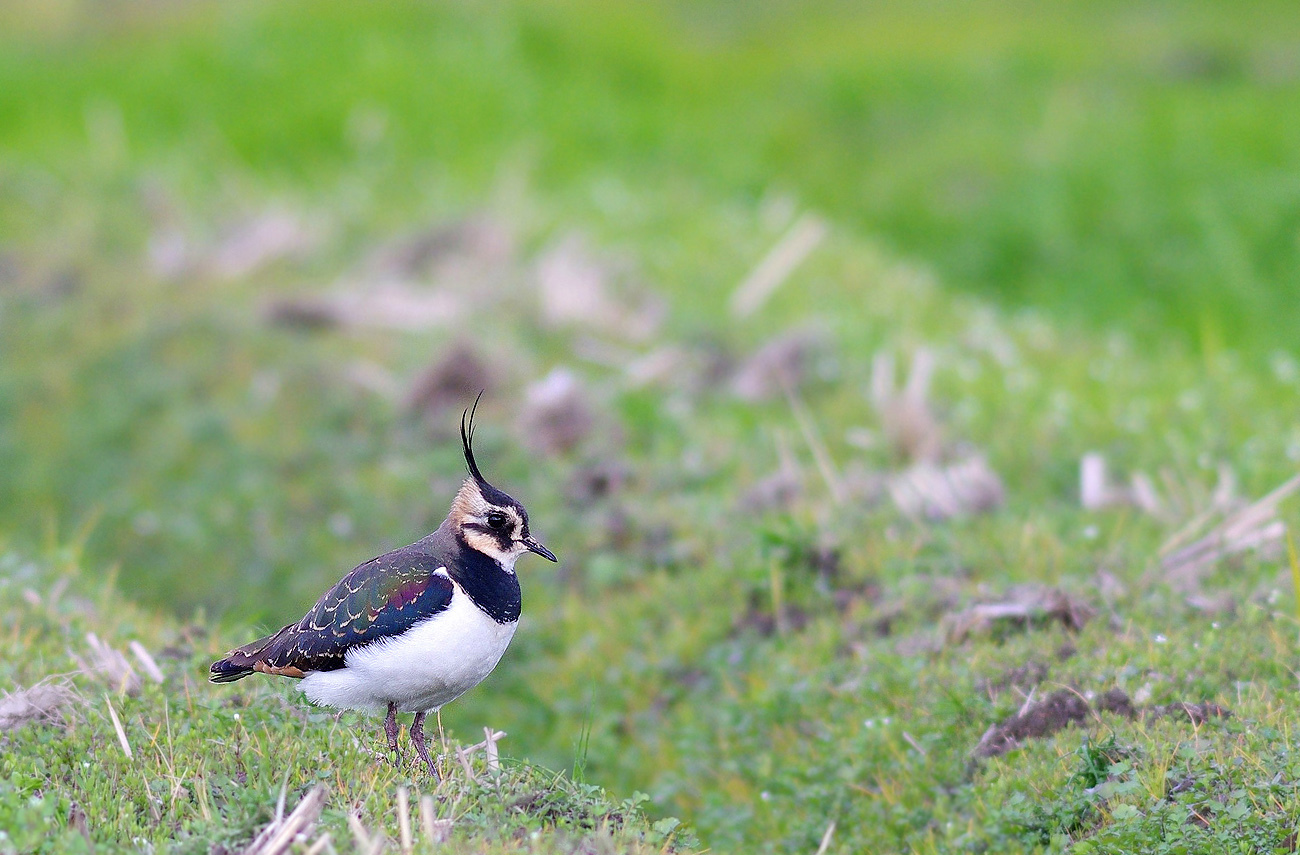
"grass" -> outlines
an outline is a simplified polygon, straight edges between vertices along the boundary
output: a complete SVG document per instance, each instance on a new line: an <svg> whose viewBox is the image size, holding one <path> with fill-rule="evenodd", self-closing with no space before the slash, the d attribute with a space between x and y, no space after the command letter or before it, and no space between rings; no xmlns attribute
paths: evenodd
<svg viewBox="0 0 1300 855"><path fill-rule="evenodd" d="M685 234L658 204L639 212L598 211L620 181L651 187L685 183L712 198L752 200L783 192L938 268L946 284L1020 306L1044 303L1096 323L1125 315L1208 348L1219 340L1286 346L1297 278L1293 166L1299 123L1292 51L1300 26L1288 3L1255 1L1228 17L1216 3L1060 3L1046 10L1016 2L980 6L936 1L924 12L888 4L749 5L743 14L718 3L582 4L371 4L364 12L342 4L283 6L185 4L165 10L49 13L43 39L13 38L4 53L0 138L16 164L39 164L56 181L85 179L68 166L146 169L194 199L211 199L228 175L246 169L270 187L371 187L375 225L401 223L428 194L479 193L508 162L634 242L655 229ZM28 187L26 206L9 207L5 223L20 230L41 207L39 187ZM12 33L38 14L20 4Z"/></svg>
<svg viewBox="0 0 1300 855"><path fill-rule="evenodd" d="M577 2L522 6L181 4L158 9L13 4L0 67L0 471L5 691L64 674L75 697L56 722L6 731L0 809L12 850L98 846L237 848L320 781L329 789L319 828L339 849L360 848L346 815L398 841L396 788L429 784L375 758L377 721L311 710L284 681L201 682L210 657L300 614L345 568L436 526L463 469L450 433L460 405L425 414L404 403L418 376L459 338L473 340L497 380L482 409L479 457L490 478L524 501L560 568L521 563L526 620L498 672L444 715L453 736L471 744L486 725L509 732L501 776L453 774L435 795L459 848L690 850L826 851L1288 851L1298 807L1292 734L1297 603L1284 538L1224 558L1192 578L1161 563L1162 547L1203 509L1217 517L1289 479L1300 461L1293 198L1295 86L1285 59L1298 21L1289 6L1059 4L1030 17L1019 4L936 5L929 22L891 7L648 5L599 12ZM403 240L435 234L445 249L409 277L459 301L458 322L415 331L358 326L308 331L267 321L271 301L355 292L389 270ZM919 423L936 427L941 466L980 453L1005 489L991 511L943 520L908 515L889 497ZM576 230L616 309L649 294L665 317L648 340L613 322L552 323L535 283ZM1104 712L992 758L972 754L987 730L1063 687L1094 699L1121 689L1137 708L1212 701L1233 714L1204 721ZM598 428L563 454L530 451L524 390L558 365L576 374ZM729 315L730 291L809 208L830 223L828 236L761 309L742 321ZM758 349L795 331L813 343L791 391L751 401L733 394L731 377ZM166 680L124 693L87 668L89 631L120 652L137 639L162 663ZM1100 450L1117 485L1146 472L1161 502L1080 507L1080 458ZM880 356L935 365L918 424L874 395ZM283 250L232 274L221 254L276 216L290 224ZM1093 616L1070 626L1035 602L1055 589ZM1025 620L973 621L979 604L1025 608ZM469 222L498 235L486 245L437 227ZM774 474L795 486L764 504ZM1236 504L1213 503L1226 472ZM126 759L109 708L134 750Z"/></svg>
<svg viewBox="0 0 1300 855"><path fill-rule="evenodd" d="M399 790L405 788L408 825L420 831L420 792L433 798L433 817L451 822L452 851L604 851L677 851L692 839L667 819L651 823L641 811L645 795L615 800L599 788L508 758L499 769L490 768L481 749L459 766L454 755L445 760L443 781L432 781L409 750L401 766L386 757L378 721L305 709L280 687L262 682L215 693L202 679L213 643L206 625L181 623L135 607L114 590L111 580L94 580L81 571L75 549L62 549L36 560L6 551L0 602L7 626L4 677L9 686L56 685L64 690L62 701L45 716L6 727L0 791L0 852L89 852L96 846L203 852L240 850L287 805L289 811L316 786L325 787L325 810L304 839L312 845L328 834L336 847L370 851L368 842L384 838L395 847L403 838ZM102 635L123 658L117 667L103 668L87 647L86 634ZM159 671L155 682L143 660L127 653L129 640L142 644ZM425 833L419 852L435 848Z"/></svg>

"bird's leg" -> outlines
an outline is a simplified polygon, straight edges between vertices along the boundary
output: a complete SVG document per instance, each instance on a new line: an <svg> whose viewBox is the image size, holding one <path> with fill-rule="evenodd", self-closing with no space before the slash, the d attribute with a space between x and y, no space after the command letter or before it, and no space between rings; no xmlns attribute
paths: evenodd
<svg viewBox="0 0 1300 855"><path fill-rule="evenodd" d="M399 726L396 717L397 708L395 702L390 702L387 706L387 717L385 721L384 729L387 737L388 747L393 754L399 765L401 761L401 756L398 744L398 740Z"/></svg>
<svg viewBox="0 0 1300 855"><path fill-rule="evenodd" d="M435 779L441 779L437 769L428 752L425 739L424 721L426 713L422 711L416 713L410 730L412 742L419 757L426 765Z"/></svg>

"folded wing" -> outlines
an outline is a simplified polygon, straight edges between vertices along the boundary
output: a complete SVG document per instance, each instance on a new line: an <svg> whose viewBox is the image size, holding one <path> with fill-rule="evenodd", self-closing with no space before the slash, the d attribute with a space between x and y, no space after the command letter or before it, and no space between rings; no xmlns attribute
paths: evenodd
<svg viewBox="0 0 1300 855"><path fill-rule="evenodd" d="M454 588L441 562L428 553L413 547L404 547L357 566L323 596L298 624L291 624L270 635L236 649L211 666L211 682L231 682L255 672L302 678L308 672L342 668L347 650L404 632L415 624L448 608Z"/></svg>

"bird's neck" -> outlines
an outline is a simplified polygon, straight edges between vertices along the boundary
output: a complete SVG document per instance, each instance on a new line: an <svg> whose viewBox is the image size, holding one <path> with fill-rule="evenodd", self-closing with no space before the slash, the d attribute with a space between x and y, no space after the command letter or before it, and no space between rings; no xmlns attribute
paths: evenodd
<svg viewBox="0 0 1300 855"><path fill-rule="evenodd" d="M451 526L449 519L426 539L433 545L445 547L435 549L451 577L480 609L501 624L513 623L519 619L521 608L521 591L518 579L513 570L514 556L510 556L510 567L506 567L493 557L471 548Z"/></svg>

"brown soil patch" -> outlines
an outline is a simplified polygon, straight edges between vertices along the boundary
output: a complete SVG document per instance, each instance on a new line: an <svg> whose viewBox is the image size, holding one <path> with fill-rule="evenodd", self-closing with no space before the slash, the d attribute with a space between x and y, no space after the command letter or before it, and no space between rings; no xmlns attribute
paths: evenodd
<svg viewBox="0 0 1300 855"><path fill-rule="evenodd" d="M1089 702L1080 691L1066 688L1055 691L1042 700L1028 705L998 724L989 727L972 753L975 758L999 756L1019 747L1027 740L1047 737L1071 725L1097 718L1101 712L1108 712L1128 718L1186 717L1195 726L1212 719L1230 716L1232 712L1214 703L1178 703L1135 708L1126 692L1116 687Z"/></svg>

